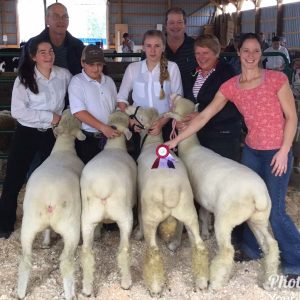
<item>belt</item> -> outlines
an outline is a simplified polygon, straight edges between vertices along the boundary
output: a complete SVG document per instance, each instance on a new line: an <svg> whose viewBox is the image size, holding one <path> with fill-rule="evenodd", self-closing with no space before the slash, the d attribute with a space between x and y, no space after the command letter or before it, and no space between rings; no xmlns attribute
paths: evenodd
<svg viewBox="0 0 300 300"><path fill-rule="evenodd" d="M35 128L40 132L45 132L50 129L52 128Z"/></svg>
<svg viewBox="0 0 300 300"><path fill-rule="evenodd" d="M99 131L95 132L90 132L83 130L82 130L85 135L91 137L98 139L106 137L105 136L102 132Z"/></svg>

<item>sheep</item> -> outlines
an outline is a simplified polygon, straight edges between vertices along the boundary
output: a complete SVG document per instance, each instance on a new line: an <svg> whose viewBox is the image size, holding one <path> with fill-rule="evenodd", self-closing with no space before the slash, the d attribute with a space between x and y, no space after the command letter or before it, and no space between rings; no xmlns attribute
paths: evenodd
<svg viewBox="0 0 300 300"><path fill-rule="evenodd" d="M171 216L184 223L186 227L192 247L192 270L196 289L203 289L207 287L208 273L208 253L204 244L199 235L199 225L197 217L197 213L193 201L193 195L186 170L182 162L176 157L175 168L161 168L151 169L152 165L156 159L156 147L163 142L161 134L156 136L145 134L151 125L158 117L157 111L153 108L136 108L132 106L128 106L125 112L132 116L135 111L135 116L145 128L141 133L141 138L144 142L142 146L141 153L138 159L138 196L140 208L140 214L139 219L142 223L142 227L144 234L147 247L144 265L144 280L150 292L150 296L161 296L165 282L165 275L162 258L156 240L156 232L159 224ZM174 153L171 154L175 157Z"/></svg>
<svg viewBox="0 0 300 300"><path fill-rule="evenodd" d="M231 233L233 228L246 221L253 232L264 254L264 278L263 287L266 289L270 288L270 284L268 280L270 276L277 273L279 262L279 251L277 242L268 231L268 223L271 207L271 201L265 184L259 175L247 167L230 159L225 158L206 148L201 146L195 134L190 137L180 142L178 148L180 157L186 165L196 201L207 210L213 213L215 218L214 227L217 242L219 250L210 265L210 289L216 290L222 287L229 279L233 263L234 250L231 241ZM173 96L173 113L166 114L170 117L180 120L185 116L194 111L194 104L190 101L179 96Z"/></svg>
<svg viewBox="0 0 300 300"><path fill-rule="evenodd" d="M66 299L73 299L75 296L75 291L73 274L74 272L74 257L80 236L80 221L81 207L80 184L80 175L84 165L81 160L77 157L74 145L74 139L85 140L85 135L80 131L81 124L67 109L63 114L60 123L54 130L57 136L55 144L50 155L32 174L27 183L23 206L24 210L21 231L21 237L22 253L19 270L17 293L19 298L25 297L30 272L32 265L32 246L36 233L50 227L64 238L64 248L60 257L60 269L63 279L64 290Z"/></svg>
<svg viewBox="0 0 300 300"><path fill-rule="evenodd" d="M83 241L81 258L83 273L83 294L88 296L92 294L92 286L94 277L95 261L92 249L94 231L97 224L101 222L107 223L113 221L117 223L120 230L120 243L118 253L118 264L121 274L121 288L128 289L132 286L132 281L130 269L130 240L129 242L133 224L133 207L136 203L136 183L137 169L135 161L127 152L125 134L128 139L132 136L128 128L129 119L127 115L120 111L116 111L109 116L109 124L116 127L122 134L118 137L112 139L108 139L103 151L98 154L90 161L86 165L83 170L81 179L82 207L82 235Z"/></svg>

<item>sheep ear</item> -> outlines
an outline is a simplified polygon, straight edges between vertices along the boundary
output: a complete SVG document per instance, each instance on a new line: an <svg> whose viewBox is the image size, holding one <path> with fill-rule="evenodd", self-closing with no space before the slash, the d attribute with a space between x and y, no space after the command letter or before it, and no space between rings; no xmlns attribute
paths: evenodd
<svg viewBox="0 0 300 300"><path fill-rule="evenodd" d="M127 128L124 130L124 134L127 140L130 140L132 136L132 132Z"/></svg>
<svg viewBox="0 0 300 300"><path fill-rule="evenodd" d="M76 137L79 141L83 141L87 138L86 137L81 130L78 130L77 135L76 133Z"/></svg>
<svg viewBox="0 0 300 300"><path fill-rule="evenodd" d="M131 115L133 115L136 109L136 107L132 105L128 106L127 106L125 110L125 113L130 116Z"/></svg>

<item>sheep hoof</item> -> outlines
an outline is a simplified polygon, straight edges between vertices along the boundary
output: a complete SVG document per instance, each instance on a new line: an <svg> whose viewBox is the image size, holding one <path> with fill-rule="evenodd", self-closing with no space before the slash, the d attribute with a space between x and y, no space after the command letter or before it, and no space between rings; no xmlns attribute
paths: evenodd
<svg viewBox="0 0 300 300"><path fill-rule="evenodd" d="M149 291L151 297L154 298L160 298L162 295L162 291L158 292L155 292Z"/></svg>
<svg viewBox="0 0 300 300"><path fill-rule="evenodd" d="M198 290L202 290L207 288L208 286L208 279L204 277L202 277L195 280L195 289Z"/></svg>
<svg viewBox="0 0 300 300"><path fill-rule="evenodd" d="M203 241L205 240L209 240L210 239L210 235L209 232L204 232L206 233L202 232L201 233L201 237Z"/></svg>
<svg viewBox="0 0 300 300"><path fill-rule="evenodd" d="M82 295L83 295L87 297L91 297L92 295L92 291L91 290L83 289L82 291Z"/></svg>
<svg viewBox="0 0 300 300"><path fill-rule="evenodd" d="M133 235L133 238L137 241L141 241L143 238L143 232L140 227L136 227L138 228L135 228Z"/></svg>
<svg viewBox="0 0 300 300"><path fill-rule="evenodd" d="M167 247L170 251L175 252L177 250L181 243L181 241L175 240L171 242L167 245Z"/></svg>
<svg viewBox="0 0 300 300"><path fill-rule="evenodd" d="M41 249L50 249L51 245L50 247L50 244L45 244L44 242L41 246Z"/></svg>
<svg viewBox="0 0 300 300"><path fill-rule="evenodd" d="M130 289L132 285L132 281L130 277L129 279L122 279L121 284L122 289L126 290Z"/></svg>
<svg viewBox="0 0 300 300"><path fill-rule="evenodd" d="M209 285L209 286L208 290L211 291L216 291L220 290L223 286L221 283L213 281L211 281Z"/></svg>

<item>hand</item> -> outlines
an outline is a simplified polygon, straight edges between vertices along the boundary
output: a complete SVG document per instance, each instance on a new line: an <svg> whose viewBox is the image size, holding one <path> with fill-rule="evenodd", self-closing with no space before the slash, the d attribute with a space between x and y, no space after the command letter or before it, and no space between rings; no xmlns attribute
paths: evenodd
<svg viewBox="0 0 300 300"><path fill-rule="evenodd" d="M152 135L159 135L161 133L163 125L162 119L160 119L154 122L149 130L149 134Z"/></svg>
<svg viewBox="0 0 300 300"><path fill-rule="evenodd" d="M53 118L51 124L51 125L55 127L56 126L57 126L61 118L61 116L55 113L53 113Z"/></svg>
<svg viewBox="0 0 300 300"><path fill-rule="evenodd" d="M115 129L108 125L105 125L104 129L103 127L102 130L103 134L108 138L113 138L121 135L121 132L116 129Z"/></svg>
<svg viewBox="0 0 300 300"><path fill-rule="evenodd" d="M170 140L164 143L166 145L170 148L168 149L172 149L176 147L178 143L175 141L175 139L171 140Z"/></svg>
<svg viewBox="0 0 300 300"><path fill-rule="evenodd" d="M273 166L272 170L272 174L273 174L276 176L280 176L286 173L287 172L288 154L281 150L279 150L274 156L272 159L270 166Z"/></svg>

